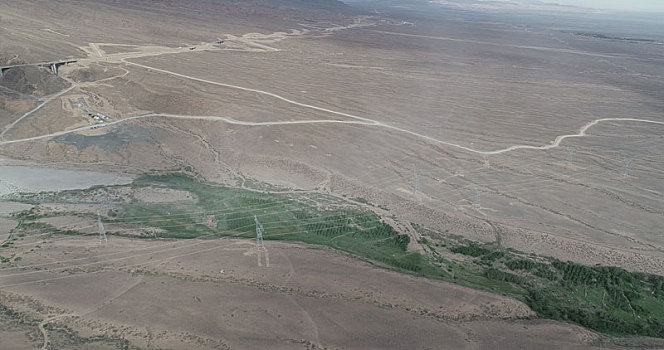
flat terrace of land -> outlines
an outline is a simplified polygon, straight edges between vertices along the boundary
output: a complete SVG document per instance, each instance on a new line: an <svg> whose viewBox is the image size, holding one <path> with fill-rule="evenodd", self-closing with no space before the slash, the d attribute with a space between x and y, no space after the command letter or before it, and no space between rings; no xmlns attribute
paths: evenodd
<svg viewBox="0 0 664 350"><path fill-rule="evenodd" d="M0 28L0 59L13 59L28 62L38 62L56 60L71 56L81 58L90 53L98 54L95 49L84 49L90 42L146 45L150 43L174 47L212 41L227 33L241 35L249 31L269 33L294 27L305 18L315 21L336 22L352 21L349 10L340 12L333 9L317 8L312 2L301 2L298 7L271 7L268 2L182 1L167 6L149 0L120 2L103 0L94 2L64 1L52 2L11 0L3 3L3 24ZM1 53L12 53L6 57Z"/></svg>
<svg viewBox="0 0 664 350"><path fill-rule="evenodd" d="M119 334L136 346L166 346L173 349L222 347L237 348L269 347L287 349L302 344L330 347L378 348L393 347L426 348L445 344L461 349L488 346L587 349L596 337L576 327L547 321L518 320L531 312L518 302L502 297L453 285L390 272L332 251L299 244L268 242L269 267L257 267L253 242L242 240L146 241L115 237L102 247L95 238L70 237L40 244L40 248L24 255L17 267L0 271L3 304L33 319L65 315L61 320L53 320L47 331L53 346L68 344L59 334L59 324L65 324L83 339ZM19 244L30 245L29 237ZM38 310L52 310L48 316ZM265 332L253 332L257 325Z"/></svg>
<svg viewBox="0 0 664 350"><path fill-rule="evenodd" d="M505 225L499 234L472 232L474 238L482 240L500 239L504 244L526 250L535 249L564 258L590 263L599 261L657 272L663 271L658 230L662 217L660 179L664 169L658 159L660 126L632 121L609 121L589 127L586 137L565 140L559 147L541 151L515 151L485 158L470 155L454 146L438 144L424 138L378 126L311 125L245 131L263 140L253 147L274 157L285 152L293 159L359 179L364 186L425 198L424 206L441 206L469 219L485 218ZM549 54L531 45L518 49L525 66L506 66L507 58L494 54L503 48L466 39L442 44L438 39L384 35L366 28L318 40L315 50L309 39L292 39L277 44L283 51L259 53L214 52L136 59L131 61L163 70L164 75L202 77L207 62L219 63L228 74L205 75L205 80L274 92L293 100L363 117L476 149L493 148L518 144L545 145L562 135L573 134L599 116L639 116L660 122L656 100L639 90L618 88L604 80L620 71L607 60L600 73L584 74L581 67L595 56L564 51L558 53L566 63L552 68L547 65ZM288 138L291 133L309 135L316 148L307 150L301 141L293 142L268 144ZM366 58L352 47L369 42L376 48ZM439 216L424 219L444 230L454 226ZM463 117L439 116L455 109L460 100ZM475 90L459 88L465 84L482 89L492 85L496 89L479 94ZM413 193L414 170L419 173L420 194ZM327 159L315 156L322 150L344 157ZM473 59L459 60L463 48L474 51ZM324 141L326 137L353 140L351 144ZM302 78L294 72L303 69L312 74ZM481 103L488 103L483 112L475 109ZM361 165L352 159L362 153ZM438 59L425 64L422 58ZM182 62L168 67L165 62ZM383 167L386 158L392 165ZM649 256L644 264L642 254Z"/></svg>
<svg viewBox="0 0 664 350"><path fill-rule="evenodd" d="M332 106L326 100L310 99L307 89L294 94L277 86L280 80L268 75L248 82L237 82L227 77L198 78L195 73L176 73L170 67L202 66L203 58L216 63L219 56L231 55L220 61L245 62L256 56L255 68L272 65L272 57L283 52L195 52L127 60L142 62L140 66L130 65L117 78L84 88L93 96L104 96L116 110L129 111L138 106L162 111L141 122L144 126L113 129L108 133L91 131L55 138L55 143L75 145L76 150L97 158L100 154L90 147L104 138L109 145L100 147L117 157L117 151L143 141L181 143L180 147L170 147L177 160L186 156L187 162L205 174L217 168L208 164L211 152L214 160L233 165L238 156L243 159L242 170L257 178L294 187L315 185L326 178L326 171L361 180L362 185L425 200L424 207L446 208L457 216L474 221L491 216L491 220L504 226L497 235L490 229L459 225L440 216L425 217L423 213L405 213L413 222L422 220L440 230L452 230L482 241L497 239L509 246L588 263L599 262L659 273L663 270L657 232L662 210L657 180L662 172L657 140L658 126L652 128L637 121L608 121L589 128L593 143L583 138L566 140L564 145L547 151L513 151L483 159L456 146L440 145L420 136L389 128L395 124L404 130L417 129L418 114L397 123L385 120L389 115L374 116L364 125L307 124L312 120L364 121L358 112L347 117L343 103ZM35 130L48 130L63 125L58 113L50 112L48 118L31 118L11 131L28 136ZM198 118L199 111L237 117L237 122L258 123L234 126L221 119L184 122L182 118ZM140 148L141 152L127 152L129 165L163 157ZM219 149L234 150L241 148L259 156L218 153ZM413 167L418 168L420 193L413 192ZM273 159L289 155L291 164L276 166ZM135 136L146 125L151 129L148 138ZM397 212L404 207L393 200L386 205ZM60 151L51 143L48 154L52 157ZM420 135L436 135L435 129L422 130ZM284 119L305 124L280 125ZM352 68L323 64L342 71ZM226 72L251 71L250 66ZM638 226L623 217L638 218ZM169 59L178 64L162 68ZM385 159L392 159L390 167L384 167ZM177 81L177 88L163 88ZM258 108L263 113L253 113L251 108ZM639 140L631 141L631 135L638 135ZM279 60L274 66L288 65ZM620 254L615 255L614 248L620 248ZM295 169L303 174L292 176ZM64 155L74 150L62 149ZM254 140L250 146L245 140ZM642 253L648 256L644 263Z"/></svg>
<svg viewBox="0 0 664 350"><path fill-rule="evenodd" d="M471 41L442 42L425 37L403 37L380 33L385 30L398 31L401 27L369 28L338 32L333 36L315 40L293 39L274 44L283 51L262 53L218 52L138 58L130 61L184 75L276 93L293 100L376 120L448 142L479 150L493 150L516 144L543 145L553 141L557 135L569 133L599 116L647 118L659 119L659 109L651 106L659 102L649 96L613 86L596 76L616 74L620 70L608 63L595 63L596 58L564 52L556 53L556 61L552 61L550 52L529 49L516 49ZM603 73L584 74L585 66L590 62ZM210 63L218 68L210 71Z"/></svg>
<svg viewBox="0 0 664 350"><path fill-rule="evenodd" d="M173 15L163 8L126 29L121 26L124 16L143 19L141 5L124 7L115 16L113 6L80 4L81 19L99 10L109 16L97 28L49 20L50 28L38 29L44 21L21 14L30 9L53 10L52 5L19 7L15 1L8 9L0 47L18 54L8 60L46 60L81 54L88 58L60 73L76 86L58 91L34 85L52 100L30 115L31 103L9 101L5 132L4 154L38 161L83 164L104 170L121 167L135 173L167 171L182 172L248 189L261 181L282 186L279 191L306 189L313 196L328 192L349 197L400 223L420 250L435 256L435 237L461 236L490 244L499 252L511 248L583 263L626 267L630 270L664 274L661 226L663 216L662 99L652 91L662 91L661 48L643 43L610 43L552 30L532 31L502 23L452 21L439 24L346 26L343 22L310 24L269 22L263 27L240 26L201 14L200 24ZM404 282L375 286L393 274L340 254L300 245L269 242L270 268L280 271L275 276L238 267L257 263L248 242L227 240L178 242L205 245L211 252L182 248L184 256L151 251L166 240L142 241L114 238L108 247L98 247L84 239L44 243L40 239L12 241L22 252L8 260L18 265L60 262L62 269L21 270L22 276L3 269L0 285L50 305L48 314L31 313L34 323L11 323L21 331L10 335L18 345L26 332L47 332L49 321L63 326L73 318L81 335L112 334L128 324L137 343L154 344L156 333L142 325L153 324L167 334L162 342L185 339L203 346L259 347L278 337L288 344L389 347L410 344L433 347L447 340L455 347L486 346L499 337L506 347L587 347L592 336L567 325L514 320L530 313L519 303L485 301L483 292L477 305L459 287L400 276L417 287L406 296ZM113 116L105 128L92 129L71 102L81 99L96 112ZM160 305L170 302L179 307L177 316L200 313L215 320L214 325L172 319ZM67 227L76 217L66 213L30 224ZM83 234L95 234L95 207L86 208ZM343 259L350 266L326 271L321 261ZM108 229L145 233L146 226L109 225ZM245 330L251 322L271 331L262 338ZM438 290L461 294L462 304L440 297ZM66 336L54 330L48 339L67 348ZM416 323L403 339L392 337L415 317ZM77 308L71 297L92 291L91 296ZM75 267L67 263L72 256L95 264ZM223 49L210 43L223 35L230 40ZM214 338L221 326L231 330L228 339ZM145 255L122 255L135 247L146 247ZM339 279L320 277L349 273L349 286ZM154 303L143 309L136 307L154 296ZM208 304L208 300L225 299L231 304ZM52 210L73 210L73 206L53 206ZM37 311L18 303L15 310ZM122 260L106 261L106 252ZM368 332L377 336L369 340L359 336ZM191 42L206 42L189 51ZM27 51L14 45L25 40ZM358 292L369 283L368 295ZM495 329L515 337L500 337ZM342 339L343 332L358 335Z"/></svg>

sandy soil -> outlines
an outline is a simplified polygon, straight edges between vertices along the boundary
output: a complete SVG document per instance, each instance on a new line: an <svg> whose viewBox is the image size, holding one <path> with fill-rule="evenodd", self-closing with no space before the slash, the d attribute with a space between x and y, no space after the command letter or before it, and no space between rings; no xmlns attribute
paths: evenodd
<svg viewBox="0 0 664 350"><path fill-rule="evenodd" d="M281 50L258 49L248 44L245 52L227 51L191 52L154 56L164 48L143 47L138 53L115 56L140 65L123 68L130 73L83 89L112 115L158 112L150 118L133 120L115 129L92 130L53 138L54 142L37 144L27 153L21 143L4 147L11 154L38 159L76 159L88 163L113 163L139 169L177 169L190 166L210 180L231 183L238 174L293 188L321 189L362 198L388 208L402 220L416 222L439 231L452 231L483 242L498 239L486 220L500 226L502 243L517 249L583 262L617 265L631 269L660 273L664 272L658 229L664 211L660 197L662 163L657 161L659 125L617 121L593 125L587 138L570 139L550 150L517 150L487 157L458 147L481 151L501 149L510 145L545 145L559 136L573 134L597 117L624 115L658 122L656 102L639 90L616 87L592 75L576 74L589 58L557 47L547 40L538 44L552 46L570 66L551 68L543 74L514 76L529 69L539 69L548 52L519 46L519 54L529 59L524 66L506 66L505 49L467 38L467 33L458 40L440 40L449 28L423 27L419 34L408 28L384 26L337 31L312 42L312 33L266 36L245 34L238 44L252 40ZM58 110L45 110L11 131L12 140L50 132L73 120ZM512 33L526 42L544 40L531 33ZM307 120L353 122L360 124L307 124ZM493 53L467 55L465 50L482 48ZM419 174L419 193L413 193L414 171ZM212 120L177 120L186 116L227 119ZM370 43L368 53L356 49L356 45ZM616 68L607 63L604 74L614 74ZM297 71L309 71L313 76L301 77ZM209 71L210 62L220 69ZM277 124L295 121L305 124Z"/></svg>
<svg viewBox="0 0 664 350"><path fill-rule="evenodd" d="M148 1L50 2L21 0L3 3L0 61L36 62L76 56L79 63L61 68L59 78L41 69L15 70L2 83L0 154L32 163L30 168L8 162L0 168L0 193L69 189L128 182L138 173L185 172L213 182L241 186L252 180L360 199L413 238L411 248L426 251L410 222L436 233L460 235L473 240L589 264L620 266L631 270L664 274L664 252L661 228L664 218L663 105L662 45L590 38L559 30L570 22L517 26L505 18L403 13L394 18L382 14L352 13L338 3L308 2L305 11L283 5L175 1L180 7L161 6ZM111 335L117 337L90 345L102 348L123 337L142 347L201 348L438 348L442 343L454 348L590 348L597 336L568 325L528 319L533 313L513 300L447 284L396 274L323 249L282 243L269 245L270 268L259 268L246 241L177 242L116 239L100 247L97 238L56 240L46 248L29 251L44 239L18 241L22 265L52 263L61 270L0 270L0 288L10 291L1 298L40 321L71 312L79 316L52 322L75 328L82 336ZM83 99L88 109L111 116L105 127L93 128L70 99ZM167 191L138 194L143 202L192 200L187 194ZM35 332L26 340L41 347L38 330L12 323L20 332L3 328L13 343L23 344L22 332ZM70 348L80 347L55 331L51 342ZM76 218L62 215L47 222L64 229ZM121 192L99 194L110 200L131 199ZM171 243L183 250L157 251ZM82 224L94 235L94 219ZM89 265L71 267L72 261Z"/></svg>
<svg viewBox="0 0 664 350"><path fill-rule="evenodd" d="M39 314L15 296L29 296L32 306L76 315L64 322L83 336L119 334L139 347L152 346L174 349L227 347L232 348L299 348L307 344L330 348L436 348L441 344L463 349L494 347L505 348L592 348L590 342L599 338L577 327L542 320L531 320L532 312L522 304L507 298L446 283L419 278L385 270L342 254L306 245L271 242L267 244L270 266L258 267L252 242L239 240L190 241L183 242L134 240L113 237L107 245L101 245L93 238L70 238L44 243L40 250L24 254L20 265L26 269L0 269L0 284L4 289L3 302Z"/></svg>
<svg viewBox="0 0 664 350"><path fill-rule="evenodd" d="M3 340L3 346L6 346L8 348L21 349L25 349L32 348L34 344L20 331L14 331L16 332L8 331L0 331L0 336Z"/></svg>

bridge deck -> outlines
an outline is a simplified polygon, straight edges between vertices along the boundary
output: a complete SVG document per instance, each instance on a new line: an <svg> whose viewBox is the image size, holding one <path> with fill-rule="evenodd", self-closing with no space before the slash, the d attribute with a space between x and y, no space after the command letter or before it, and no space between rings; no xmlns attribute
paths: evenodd
<svg viewBox="0 0 664 350"><path fill-rule="evenodd" d="M31 63L12 65L4 66L0 66L0 69L4 70L6 69L19 67L32 66L50 66L54 64L59 65L78 62L76 61L78 60L65 60L61 61L44 62L38 63Z"/></svg>

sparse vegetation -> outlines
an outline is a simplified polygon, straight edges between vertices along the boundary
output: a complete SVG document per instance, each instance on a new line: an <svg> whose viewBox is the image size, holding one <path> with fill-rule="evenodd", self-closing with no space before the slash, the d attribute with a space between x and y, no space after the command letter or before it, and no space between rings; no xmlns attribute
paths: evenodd
<svg viewBox="0 0 664 350"><path fill-rule="evenodd" d="M615 13L533 1L155 0L51 1L20 0L2 7L0 102L2 170L0 181L0 348L93 349L383 348L436 349L593 348L664 349L664 277L630 271L664 274L661 246L662 190L662 65L664 28L657 13ZM256 216L263 226L266 251L255 249Z"/></svg>
<svg viewBox="0 0 664 350"><path fill-rule="evenodd" d="M477 258L474 262L464 265L458 264L454 267L461 273L456 273L456 280L461 283L476 286L511 296L525 302L541 317L573 322L593 330L615 335L636 335L658 337L664 337L664 277L640 273L633 273L617 267L595 266L591 267L571 262L563 262L552 258L544 259L539 257L510 252L498 251L490 244L483 245L467 242L450 248L450 252L459 253Z"/></svg>
<svg viewBox="0 0 664 350"><path fill-rule="evenodd" d="M121 201L115 203L104 221L111 225L157 229L163 238L230 237L255 238L254 214L265 227L264 240L297 241L330 247L407 272L445 280L510 296L526 303L541 317L573 322L597 331L618 335L637 335L664 337L664 277L633 273L614 267L592 267L522 253L492 244L481 244L467 241L451 234L434 234L420 241L437 252L431 257L407 250L410 239L382 221L377 215L350 202L326 196L300 193L264 193L202 183L184 175L143 176L129 185L134 189L150 187L174 189L191 193L196 200L164 202ZM20 214L19 232L48 231L57 234L81 234L75 231L63 231L37 220L50 215L33 209ZM104 189L99 187L88 190L65 191L42 196L49 201L93 202ZM113 234L128 235L119 230Z"/></svg>
<svg viewBox="0 0 664 350"><path fill-rule="evenodd" d="M447 273L432 265L430 261L419 253L405 251L411 239L406 235L400 234L389 225L382 222L377 215L352 203L327 196L292 193L288 194L263 193L202 183L184 175L167 175L163 176L143 176L130 185L135 189L147 187L176 189L192 193L197 200L165 203L149 203L137 201L121 201L114 204L113 215L108 215L105 220L109 227L113 225L157 229L161 238L234 237L254 238L255 234L254 214L265 227L264 240L277 240L296 241L330 247L398 269L439 277ZM83 201L93 203L95 196L99 196L103 188L96 187L88 190L76 190L51 193L42 197L49 201L76 202ZM75 231L61 231L54 227L37 221L49 214L30 211L20 216L24 221L19 228L24 231L48 231L57 234L81 234ZM127 235L123 230L109 230L108 234Z"/></svg>
<svg viewBox="0 0 664 350"><path fill-rule="evenodd" d="M475 244L470 243L472 244L470 244L466 246L460 246L454 247L450 250L454 253L457 253L474 257L477 257L485 255L490 253L491 251L487 249L483 248L476 244Z"/></svg>
<svg viewBox="0 0 664 350"><path fill-rule="evenodd" d="M199 197L198 203L174 204L158 204L130 203L122 205L116 220L121 223L124 217L147 217L144 224L162 229L167 233L163 237L187 238L212 235L252 238L255 234L254 214L258 217L265 229L264 239L296 241L326 246L337 249L393 267L413 272L433 274L439 276L444 274L418 253L405 251L410 241L408 236L400 234L373 213L353 205L330 198L323 198L328 208L317 208L296 194L287 195L259 193L200 183L186 176L169 175L144 177L134 182L134 186L161 186L188 191ZM203 216L213 215L217 224L216 230L201 223ZM185 216L175 213L191 213Z"/></svg>
<svg viewBox="0 0 664 350"><path fill-rule="evenodd" d="M652 39L638 38L620 37L608 35L600 33L584 32L574 32L574 34L578 36L589 37L599 39L630 42L643 43L656 43L657 41Z"/></svg>

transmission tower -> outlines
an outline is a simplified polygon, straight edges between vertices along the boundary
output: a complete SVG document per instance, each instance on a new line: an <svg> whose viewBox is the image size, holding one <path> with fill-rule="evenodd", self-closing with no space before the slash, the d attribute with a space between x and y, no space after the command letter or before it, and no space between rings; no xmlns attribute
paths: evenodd
<svg viewBox="0 0 664 350"><path fill-rule="evenodd" d="M264 229L262 225L257 218L255 214L254 219L256 226L256 249L259 251L265 251L266 249L264 246L263 241L263 237Z"/></svg>
<svg viewBox="0 0 664 350"><path fill-rule="evenodd" d="M489 160L488 155L484 155L483 158L483 164L485 168L490 168L490 164Z"/></svg>
<svg viewBox="0 0 664 350"><path fill-rule="evenodd" d="M629 168L633 160L633 158L626 158L624 161L622 169L622 176L624 177L628 177L629 173Z"/></svg>
<svg viewBox="0 0 664 350"><path fill-rule="evenodd" d="M97 212L98 217L99 237L101 243L107 243L107 237L105 233L104 228L102 221L101 215L99 209Z"/></svg>
<svg viewBox="0 0 664 350"><path fill-rule="evenodd" d="M418 193L420 190L420 174L418 169L417 168L413 168L413 189L414 193Z"/></svg>
<svg viewBox="0 0 664 350"><path fill-rule="evenodd" d="M269 256L266 248L263 243L263 237L264 229L262 225L257 218L255 214L254 219L256 226L256 246L257 260L258 266L262 266L261 259L261 254L264 258L266 268L269 267Z"/></svg>
<svg viewBox="0 0 664 350"><path fill-rule="evenodd" d="M575 152L575 149L571 147L568 147L567 150L567 166L570 166L571 162L572 163Z"/></svg>
<svg viewBox="0 0 664 350"><path fill-rule="evenodd" d="M481 193L478 186L476 184L475 188L474 199L474 206L476 209L480 209L481 207Z"/></svg>

